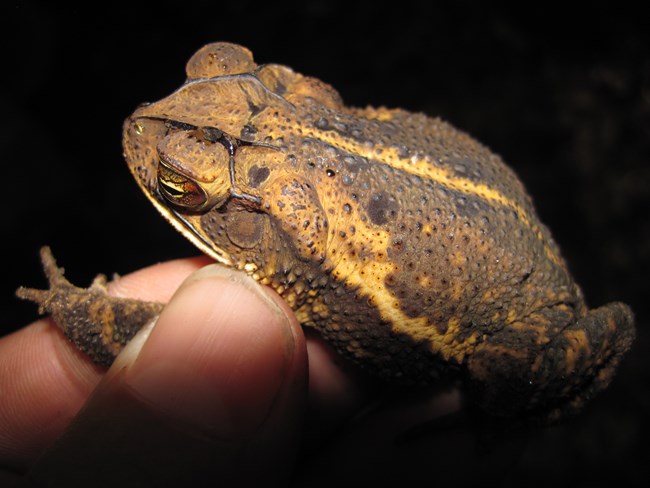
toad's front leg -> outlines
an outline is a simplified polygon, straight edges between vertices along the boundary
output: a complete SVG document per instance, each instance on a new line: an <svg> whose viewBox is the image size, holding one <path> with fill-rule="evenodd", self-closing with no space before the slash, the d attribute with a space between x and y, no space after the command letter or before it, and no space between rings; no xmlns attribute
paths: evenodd
<svg viewBox="0 0 650 488"><path fill-rule="evenodd" d="M106 278L102 275L97 276L89 288L77 288L64 277L62 268L58 268L49 248L44 246L41 250L42 264L50 286L49 290L39 290L20 287L16 293L18 297L36 302L41 314L50 313L55 321L73 343L96 363L109 366L121 350L141 328L159 315L165 304L108 296L106 286Z"/></svg>

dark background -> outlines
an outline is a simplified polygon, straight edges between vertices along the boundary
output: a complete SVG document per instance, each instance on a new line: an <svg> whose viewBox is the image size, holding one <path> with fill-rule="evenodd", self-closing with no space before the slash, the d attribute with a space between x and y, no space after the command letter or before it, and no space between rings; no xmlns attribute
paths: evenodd
<svg viewBox="0 0 650 488"><path fill-rule="evenodd" d="M159 100L184 82L184 63L197 48L210 41L227 40L249 46L258 62L280 62L334 85L349 105L387 105L440 116L487 144L517 171L531 193L544 223L549 224L591 306L618 299L630 303L637 315L638 339L611 388L573 423L532 434L502 479L503 485L584 485L595 482L631 486L649 480L650 347L648 282L650 269L650 26L644 13L618 2L607 8L593 5L570 12L571 2L555 8L544 2L526 3L514 11L471 2L410 2L402 0L385 6L369 1L266 2L179 2L152 6L105 3L82 9L22 2L2 8L2 114L0 120L4 265L0 332L9 332L36 318L35 308L12 297L17 285L44 285L36 251L48 243L72 282L87 284L97 272L124 273L162 260L197 254L193 247L162 220L137 189L121 157L121 122L140 102ZM435 484L439 473L452 469L429 459L427 484Z"/></svg>

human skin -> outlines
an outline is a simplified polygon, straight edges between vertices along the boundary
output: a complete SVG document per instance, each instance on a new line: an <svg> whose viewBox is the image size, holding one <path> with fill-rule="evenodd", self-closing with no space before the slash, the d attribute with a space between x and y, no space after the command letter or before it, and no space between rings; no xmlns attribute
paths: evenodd
<svg viewBox="0 0 650 488"><path fill-rule="evenodd" d="M258 285L243 274L212 264L204 257L162 263L128 275L109 285L110 294L168 303L157 322L142 330L107 371L94 365L70 343L49 319L40 320L0 340L0 481L69 486L82 483L97 486L119 486L125 478L140 486L178 486L230 481L239 485L285 486L299 471L309 479L309 455L350 423L350 419L384 394L381 385L340 361L316 336L305 334L288 307L272 290ZM458 408L457 396L447 394L432 407L428 403L423 414L432 417ZM365 442L363 429L344 442Z"/></svg>

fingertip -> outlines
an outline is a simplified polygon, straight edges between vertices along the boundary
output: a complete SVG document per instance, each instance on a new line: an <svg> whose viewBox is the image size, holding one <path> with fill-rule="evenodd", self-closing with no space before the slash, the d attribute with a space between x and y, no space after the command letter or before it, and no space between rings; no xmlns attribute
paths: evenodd
<svg viewBox="0 0 650 488"><path fill-rule="evenodd" d="M179 422L192 425L220 439L237 439L255 434L266 421L286 382L291 382L301 375L305 360L300 358L304 345L298 325L275 300L271 295L250 278L217 265L204 268L190 276L179 289L165 309L125 375L125 381L132 394L150 407Z"/></svg>

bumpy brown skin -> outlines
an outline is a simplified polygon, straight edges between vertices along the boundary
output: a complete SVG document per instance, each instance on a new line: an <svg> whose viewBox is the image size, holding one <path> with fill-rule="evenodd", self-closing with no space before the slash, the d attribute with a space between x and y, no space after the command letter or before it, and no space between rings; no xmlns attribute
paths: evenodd
<svg viewBox="0 0 650 488"><path fill-rule="evenodd" d="M187 63L188 82L164 100L140 107L124 124L124 155L139 185L164 216L198 246L223 264L241 269L278 291L290 304L303 324L317 329L340 352L382 378L410 383L423 383L454 375L465 380L476 402L496 415L533 414L552 420L579 410L588 398L607 385L634 336L632 311L620 302L589 311L548 230L541 224L521 183L499 158L473 139L440 120L399 110L347 108L330 86L277 65L256 66L249 51L235 45L220 43L206 46Z"/></svg>

